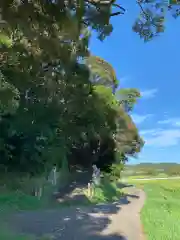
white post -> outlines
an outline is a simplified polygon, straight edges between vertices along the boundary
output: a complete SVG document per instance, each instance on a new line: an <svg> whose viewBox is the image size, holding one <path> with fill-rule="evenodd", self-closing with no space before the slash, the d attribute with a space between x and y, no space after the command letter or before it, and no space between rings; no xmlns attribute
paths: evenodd
<svg viewBox="0 0 180 240"><path fill-rule="evenodd" d="M51 170L48 177L48 181L53 185L57 185L57 169L55 165Z"/></svg>
<svg viewBox="0 0 180 240"><path fill-rule="evenodd" d="M92 180L95 185L99 185L100 183L100 169L98 169L96 165L93 165L93 169Z"/></svg>
<svg viewBox="0 0 180 240"><path fill-rule="evenodd" d="M53 176L53 180L52 181L53 185L56 185L57 183L57 169L55 165L52 170Z"/></svg>
<svg viewBox="0 0 180 240"><path fill-rule="evenodd" d="M88 183L88 197L91 197L91 185L92 184Z"/></svg>
<svg viewBox="0 0 180 240"><path fill-rule="evenodd" d="M91 196L92 198L95 193L95 186L98 186L100 183L100 169L98 169L96 165L91 166L93 167L92 181L92 185L91 183L90 187Z"/></svg>

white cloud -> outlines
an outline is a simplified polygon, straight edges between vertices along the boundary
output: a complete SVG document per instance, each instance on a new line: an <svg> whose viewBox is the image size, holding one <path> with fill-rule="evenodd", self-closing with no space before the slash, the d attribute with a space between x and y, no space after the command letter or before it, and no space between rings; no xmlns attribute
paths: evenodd
<svg viewBox="0 0 180 240"><path fill-rule="evenodd" d="M180 146L180 118L166 118L166 119L158 121L158 123L162 128L146 129L140 131L140 133L143 137L146 143L146 145L160 148L161 147L165 147L174 146L179 144ZM163 125L167 125L166 128L164 128L166 126ZM169 128L168 126L169 124Z"/></svg>
<svg viewBox="0 0 180 240"><path fill-rule="evenodd" d="M152 136L157 135L157 129L147 129L149 130L144 130L140 131L140 135L146 136L149 135L154 135ZM159 130L158 129L158 131L159 131Z"/></svg>
<svg viewBox="0 0 180 240"><path fill-rule="evenodd" d="M131 116L133 120L136 124L139 124L143 122L148 118L152 116L152 114L141 115L137 114L131 114Z"/></svg>
<svg viewBox="0 0 180 240"><path fill-rule="evenodd" d="M169 125L180 127L180 118L168 118L170 119L162 120L158 121L158 124L171 124Z"/></svg>
<svg viewBox="0 0 180 240"><path fill-rule="evenodd" d="M155 147L166 147L173 146L179 144L180 144L180 129L169 129L165 130L161 129L149 129L141 131L141 135L142 134L147 145Z"/></svg>
<svg viewBox="0 0 180 240"><path fill-rule="evenodd" d="M147 99L155 97L155 95L158 91L158 89L151 89L147 90L141 91L141 94L142 98L146 98Z"/></svg>

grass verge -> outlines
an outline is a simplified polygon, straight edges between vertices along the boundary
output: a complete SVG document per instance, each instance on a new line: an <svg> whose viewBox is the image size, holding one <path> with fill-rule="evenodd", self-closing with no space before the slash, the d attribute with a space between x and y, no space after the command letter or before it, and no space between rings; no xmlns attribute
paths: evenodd
<svg viewBox="0 0 180 240"><path fill-rule="evenodd" d="M0 228L0 239L3 240L52 240L53 238L53 237L49 235L45 235L41 237L38 238L34 236L30 235L21 234L17 234L9 230L9 228L5 226L1 225Z"/></svg>
<svg viewBox="0 0 180 240"><path fill-rule="evenodd" d="M22 235L17 235L9 231L9 229L3 228L1 225L0 230L0 239L3 240L35 240L35 238L31 237L32 236Z"/></svg>
<svg viewBox="0 0 180 240"><path fill-rule="evenodd" d="M146 181L139 183L135 182L136 186L144 189L147 195L147 199L141 213L141 217L144 228L144 231L147 236L147 240L179 240L180 232L180 215L179 211L180 207L180 200L179 202L180 194L180 180L154 180L152 181Z"/></svg>

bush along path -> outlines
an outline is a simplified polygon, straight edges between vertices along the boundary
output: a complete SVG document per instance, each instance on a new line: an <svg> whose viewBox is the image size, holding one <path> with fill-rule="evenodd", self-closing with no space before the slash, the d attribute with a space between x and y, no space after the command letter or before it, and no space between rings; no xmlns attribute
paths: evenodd
<svg viewBox="0 0 180 240"><path fill-rule="evenodd" d="M10 215L6 220L6 222L12 231L18 234L26 234L34 236L34 239L38 239L43 236L47 237L42 239L66 240L64 239L75 240L122 240L145 240L143 233L140 220L140 216L139 214L145 200L145 195L143 191L131 187L127 187L126 194L117 202L112 203L98 204L93 206L79 207L72 206L67 208L67 207L61 209L29 211L24 211Z"/></svg>

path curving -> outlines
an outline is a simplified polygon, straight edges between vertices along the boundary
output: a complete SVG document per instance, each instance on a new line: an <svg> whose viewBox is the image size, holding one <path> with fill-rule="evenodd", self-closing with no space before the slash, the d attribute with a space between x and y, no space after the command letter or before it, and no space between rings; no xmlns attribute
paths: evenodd
<svg viewBox="0 0 180 240"><path fill-rule="evenodd" d="M119 212L115 215L110 218L112 218L112 222L104 232L107 234L107 233L114 232L118 230L127 240L145 240L145 236L143 232L143 228L141 224L140 213L145 201L145 194L143 190L138 190L133 188L130 192L129 197L130 203L127 205L123 205L123 206Z"/></svg>
<svg viewBox="0 0 180 240"><path fill-rule="evenodd" d="M8 224L11 229L18 233L32 234L38 237L41 236L49 236L49 239L60 240L135 240L145 240L143 233L140 220L140 211L143 206L145 199L145 193L141 190L131 187L133 188L128 188L128 194L119 201L114 203L97 205L93 207L80 207L82 208L73 207L63 208L63 209L23 212L12 215L7 219Z"/></svg>

